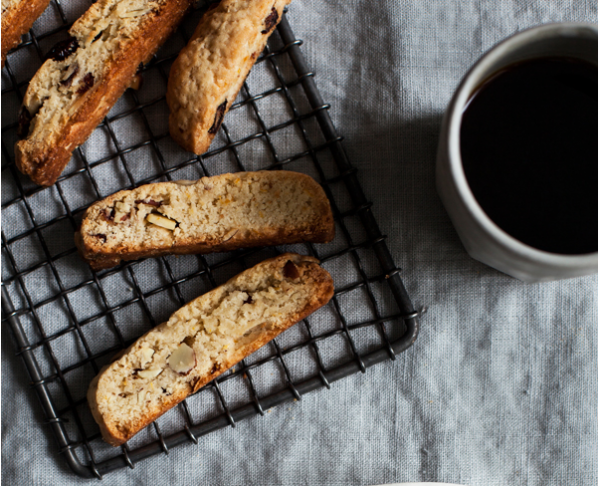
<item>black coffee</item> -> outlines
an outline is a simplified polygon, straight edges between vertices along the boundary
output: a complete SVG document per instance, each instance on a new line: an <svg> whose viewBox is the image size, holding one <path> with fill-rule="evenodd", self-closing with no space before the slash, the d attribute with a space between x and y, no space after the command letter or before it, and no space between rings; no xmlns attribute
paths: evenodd
<svg viewBox="0 0 600 486"><path fill-rule="evenodd" d="M589 63L569 58L546 58L518 63L503 70L484 82L471 98L463 113L461 131L461 152L466 178L477 201L488 216L502 229L527 245L553 253L576 254L597 252L598 245L598 67Z"/></svg>

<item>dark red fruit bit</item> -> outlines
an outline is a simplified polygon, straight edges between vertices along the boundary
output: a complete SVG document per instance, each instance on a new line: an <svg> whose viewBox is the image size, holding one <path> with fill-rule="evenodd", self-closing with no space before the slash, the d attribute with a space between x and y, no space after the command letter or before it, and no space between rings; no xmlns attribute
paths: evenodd
<svg viewBox="0 0 600 486"><path fill-rule="evenodd" d="M263 34L268 34L277 24L279 17L277 10L273 7L272 6L271 13L266 17L265 22L265 30L260 31Z"/></svg>
<svg viewBox="0 0 600 486"><path fill-rule="evenodd" d="M92 73L87 73L83 78L81 85L77 92L79 94L83 94L89 90L94 84L94 77Z"/></svg>
<svg viewBox="0 0 600 486"><path fill-rule="evenodd" d="M256 59L258 55L258 52L255 52L251 54L252 59Z"/></svg>
<svg viewBox="0 0 600 486"><path fill-rule="evenodd" d="M285 278L292 279L297 279L300 275L298 270L296 266L293 262L288 260L283 269L283 274Z"/></svg>
<svg viewBox="0 0 600 486"><path fill-rule="evenodd" d="M120 218L120 221L125 221L130 218L130 214L126 214Z"/></svg>
<svg viewBox="0 0 600 486"><path fill-rule="evenodd" d="M102 213L102 217L107 221L112 221L114 220L115 212L115 207L114 209L113 207L111 211L107 210L103 212Z"/></svg>
<svg viewBox="0 0 600 486"><path fill-rule="evenodd" d="M215 115L214 123L208 131L208 133L213 135L217 133L222 123L227 105L227 99L222 104L218 106Z"/></svg>
<svg viewBox="0 0 600 486"><path fill-rule="evenodd" d="M94 234L96 235L91 235L97 238L102 240L102 241L104 244L107 240L107 236L104 234Z"/></svg>
<svg viewBox="0 0 600 486"><path fill-rule="evenodd" d="M79 66L75 64L75 67L71 75L70 75L65 79L61 81L60 82L61 85L68 87L70 87L72 83L74 78L77 74L79 71Z"/></svg>
<svg viewBox="0 0 600 486"><path fill-rule="evenodd" d="M18 117L18 121L17 134L20 139L24 138L28 135L31 121L32 117L27 108L22 107Z"/></svg>
<svg viewBox="0 0 600 486"><path fill-rule="evenodd" d="M162 202L158 202L152 199L148 198L147 199L141 200L136 200L135 203L138 204L144 204L156 207L160 207L162 204Z"/></svg>
<svg viewBox="0 0 600 486"><path fill-rule="evenodd" d="M78 40L74 37L70 37L58 43L50 50L46 56L46 59L52 59L56 61L61 61L65 59L75 52L79 47Z"/></svg>
<svg viewBox="0 0 600 486"><path fill-rule="evenodd" d="M246 304L251 304L253 303L253 299L251 295L249 295L247 299L243 302Z"/></svg>

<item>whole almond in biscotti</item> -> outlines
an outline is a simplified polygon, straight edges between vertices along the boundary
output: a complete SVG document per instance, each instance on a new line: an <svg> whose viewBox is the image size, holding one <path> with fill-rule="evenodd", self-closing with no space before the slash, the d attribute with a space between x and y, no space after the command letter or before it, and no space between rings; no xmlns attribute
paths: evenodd
<svg viewBox="0 0 600 486"><path fill-rule="evenodd" d="M329 202L321 186L312 178L304 174L286 171L259 171L219 175L194 181L165 182L145 185L132 190L122 191L92 205L85 213L76 241L83 258L96 270L112 267L121 261L170 254L208 253L260 246L305 242L324 243L334 238L334 222Z"/></svg>
<svg viewBox="0 0 600 486"><path fill-rule="evenodd" d="M268 38L280 21L284 8L292 0L224 0L205 13L186 47L182 50L171 68L167 91L167 102L170 110L169 127L171 136L185 149L198 154L204 153L209 147L220 126L227 111L234 101L241 87L257 58L265 48Z"/></svg>
<svg viewBox="0 0 600 486"><path fill-rule="evenodd" d="M331 276L319 266L316 258L287 253L265 261L243 272L222 285L187 304L172 315L167 322L156 327L141 337L116 360L101 371L91 384L87 396L92 413L101 430L104 440L114 446L122 444L165 412L290 327L328 302L333 295L334 288Z"/></svg>
<svg viewBox="0 0 600 486"><path fill-rule="evenodd" d="M98 0L71 27L68 38L57 44L48 54L46 60L29 83L19 117L18 135L22 138L15 146L16 166L37 184L47 186L53 184L70 160L72 151L83 143L125 90L137 82L136 76L140 63L147 62L177 26L194 0Z"/></svg>
<svg viewBox="0 0 600 486"><path fill-rule="evenodd" d="M19 44L22 36L30 29L35 21L43 12L49 4L49 0L2 0L1 29L1 64L3 68L8 51Z"/></svg>

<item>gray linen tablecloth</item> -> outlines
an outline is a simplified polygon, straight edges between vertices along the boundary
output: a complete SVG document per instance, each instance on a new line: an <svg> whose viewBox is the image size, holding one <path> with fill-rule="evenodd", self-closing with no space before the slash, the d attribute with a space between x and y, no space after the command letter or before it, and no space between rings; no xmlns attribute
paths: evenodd
<svg viewBox="0 0 600 486"><path fill-rule="evenodd" d="M362 485L406 481L442 481L471 485L589 485L597 483L597 280L596 276L529 286L472 260L463 249L434 189L434 162L441 117L460 78L482 53L510 34L543 23L561 21L596 21L598 3L591 0L529 0L525 1L469 0L382 1L334 0L323 2L294 0L287 16L297 36L305 41L302 48L324 100L332 105L330 113L367 194L374 201L374 212L416 306L423 309L421 333L414 346L393 362L386 362L333 384L332 389L306 395L302 400L203 437L198 446L188 445L106 476L104 484L259 484ZM2 325L2 480L11 485L65 485L83 482L67 468L43 419L41 411L20 358L14 355L14 346L6 324Z"/></svg>

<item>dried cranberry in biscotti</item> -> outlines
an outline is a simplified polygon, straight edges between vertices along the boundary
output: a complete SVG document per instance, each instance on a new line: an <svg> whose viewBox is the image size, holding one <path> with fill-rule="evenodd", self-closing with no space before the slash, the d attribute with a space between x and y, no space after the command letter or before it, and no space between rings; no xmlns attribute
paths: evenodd
<svg viewBox="0 0 600 486"><path fill-rule="evenodd" d="M66 87L70 87L73 81L74 77L78 74L79 70L79 67L76 63L71 73L67 78L60 81L60 84ZM68 69L71 67L67 68Z"/></svg>
<svg viewBox="0 0 600 486"><path fill-rule="evenodd" d="M94 77L92 73L88 73L83 77L82 82L77 92L79 94L83 94L89 90L94 84Z"/></svg>
<svg viewBox="0 0 600 486"><path fill-rule="evenodd" d="M114 221L115 213L116 211L114 207L113 207L111 211L107 210L103 211L100 213L102 218L106 221L110 222Z"/></svg>
<svg viewBox="0 0 600 486"><path fill-rule="evenodd" d="M215 115L214 123L208 131L209 134L216 134L222 123L227 105L227 99L222 104L218 106Z"/></svg>
<svg viewBox="0 0 600 486"><path fill-rule="evenodd" d="M31 115L26 107L22 107L18 117L18 122L17 133L18 137L22 139L27 136L30 127L30 123L32 119Z"/></svg>
<svg viewBox="0 0 600 486"><path fill-rule="evenodd" d="M283 269L283 274L285 278L291 279L293 280L299 278L300 276L298 269L294 263L290 260L288 260Z"/></svg>
<svg viewBox="0 0 600 486"><path fill-rule="evenodd" d="M59 42L50 50L46 56L46 59L52 59L56 61L61 61L65 59L75 52L79 47L78 40L74 37L69 37L69 38Z"/></svg>
<svg viewBox="0 0 600 486"><path fill-rule="evenodd" d="M279 17L277 10L273 7L272 6L271 13L266 17L265 22L265 30L260 31L263 34L269 34L276 24L277 24Z"/></svg>
<svg viewBox="0 0 600 486"><path fill-rule="evenodd" d="M147 199L140 200L136 200L135 203L138 204L142 204L149 205L155 207L160 207L162 204L162 202L159 202L154 200L150 198L145 198Z"/></svg>

